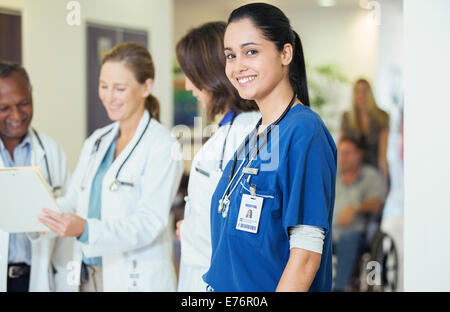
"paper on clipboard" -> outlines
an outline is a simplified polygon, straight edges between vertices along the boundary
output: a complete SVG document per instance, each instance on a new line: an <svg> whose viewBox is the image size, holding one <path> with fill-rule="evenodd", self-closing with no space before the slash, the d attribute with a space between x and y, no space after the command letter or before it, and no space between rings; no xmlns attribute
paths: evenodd
<svg viewBox="0 0 450 312"><path fill-rule="evenodd" d="M59 211L55 200L50 188L38 167L11 167L0 169L0 230L11 233L49 231L49 229L38 220L37 216L42 212L42 208L47 208L55 211Z"/></svg>

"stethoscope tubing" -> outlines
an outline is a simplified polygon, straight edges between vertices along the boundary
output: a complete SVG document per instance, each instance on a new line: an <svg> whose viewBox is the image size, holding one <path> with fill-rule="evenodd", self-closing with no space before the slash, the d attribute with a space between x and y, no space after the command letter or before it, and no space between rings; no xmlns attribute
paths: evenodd
<svg viewBox="0 0 450 312"><path fill-rule="evenodd" d="M46 150L40 137L38 134L38 133L33 127L32 130L34 133L38 142L44 153L44 160L46 168L48 179L49 186L53 189L53 183L49 167L48 159Z"/></svg>
<svg viewBox="0 0 450 312"><path fill-rule="evenodd" d="M244 176L244 171L242 171L239 178L236 183L232 184L241 170L247 158L249 157L249 162L245 168L249 168L253 161L258 155L261 150L268 142L268 137L272 129L281 122L293 105L296 98L295 92L289 104L286 108L282 114L271 126L260 135L256 135L255 147L258 143L259 139L261 135L264 135L266 139L262 144L260 144L255 153L250 157L251 148L250 147L242 162L235 172L235 169L239 155L245 150L246 146L250 143L250 139L256 134L259 127L262 121L262 118L260 119L255 128L247 137L244 142L244 143L234 156L232 167L230 173L229 180L226 188L219 202L218 213L222 213L223 218L226 218L228 211L229 202L228 198L232 195L238 184L238 181ZM227 203L225 208L223 208L222 203ZM233 185L233 187L231 189L229 188Z"/></svg>
<svg viewBox="0 0 450 312"><path fill-rule="evenodd" d="M135 185L132 183L119 181L119 177L120 173L123 167L135 150L141 141L149 126L152 117L150 116L148 121L145 127L138 140L135 144L132 149L123 162L116 173L114 180L111 185L110 188L111 191L116 191L120 185L125 185L133 187ZM92 156L98 152L102 139L112 131L112 129L110 129L104 133L98 138L94 144L90 157L88 168L86 171L82 180L81 189L84 190L85 188L85 180L88 172L91 168Z"/></svg>

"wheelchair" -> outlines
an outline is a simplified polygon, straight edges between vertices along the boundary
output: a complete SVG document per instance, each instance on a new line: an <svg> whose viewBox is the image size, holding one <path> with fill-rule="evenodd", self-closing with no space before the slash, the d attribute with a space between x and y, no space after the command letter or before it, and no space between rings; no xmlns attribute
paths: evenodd
<svg viewBox="0 0 450 312"><path fill-rule="evenodd" d="M398 284L398 270L399 264L397 251L395 243L392 237L381 230L381 223L382 211L369 217L364 234L364 242L354 266L350 288L351 291L364 292L392 292L396 291ZM333 265L336 269L337 258L333 255Z"/></svg>

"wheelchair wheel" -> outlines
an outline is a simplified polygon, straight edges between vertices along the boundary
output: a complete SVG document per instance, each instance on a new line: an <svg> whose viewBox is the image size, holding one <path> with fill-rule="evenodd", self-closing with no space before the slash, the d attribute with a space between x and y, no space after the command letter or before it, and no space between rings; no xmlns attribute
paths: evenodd
<svg viewBox="0 0 450 312"><path fill-rule="evenodd" d="M391 292L396 291L398 283L398 257L396 247L393 238L387 234L379 231L374 238L371 251L371 260L375 262L378 270L375 274L379 274L378 279L374 279L378 282L369 287L369 291L382 292Z"/></svg>

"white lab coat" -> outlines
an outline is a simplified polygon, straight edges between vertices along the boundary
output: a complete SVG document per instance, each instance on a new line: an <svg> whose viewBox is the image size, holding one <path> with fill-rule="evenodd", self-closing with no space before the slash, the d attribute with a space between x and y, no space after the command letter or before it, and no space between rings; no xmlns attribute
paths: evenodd
<svg viewBox="0 0 450 312"><path fill-rule="evenodd" d="M66 274L66 263L71 257L73 239L69 238L53 238L53 239L31 240L32 251L31 262L30 282L29 291L60 291L66 289L64 278ZM66 157L62 149L52 140L43 134L38 133L44 147L43 150L34 132L30 130L32 155L31 160L32 166L39 166L44 176L48 180L48 174L44 156L47 155L48 163L52 181L53 187L60 187L59 193L64 194L69 181L69 174L66 164ZM0 291L6 291L7 283L7 270L9 243L10 234L0 231ZM5 167L2 159L0 156L0 168ZM53 274L54 270L58 273ZM23 190L24 194L27 190Z"/></svg>
<svg viewBox="0 0 450 312"><path fill-rule="evenodd" d="M211 238L210 221L211 199L222 173L219 163L222 156L222 151L230 125L224 125L206 142L196 155L193 160L189 178L184 217L180 230L181 244L181 252L180 269L178 285L178 291L194 292L202 292L206 291L206 285L203 281L202 276L209 269L211 253ZM222 168L224 169L236 150L248 134L255 126L261 116L259 112L245 112L236 116L227 138Z"/></svg>
<svg viewBox="0 0 450 312"><path fill-rule="evenodd" d="M98 168L112 142L120 130L118 122L97 130L85 141L79 160L66 196L57 201L59 206L63 211L75 213L87 220L89 229L88 244L76 241L74 247L74 270L71 278L74 286L80 283L81 262L83 253L86 257L102 257L104 291L175 291L176 280L171 251L172 245L171 229L168 223L171 204L180 183L183 167L182 158L179 144L169 131L152 118L147 130L120 172L119 181L133 183L134 187L122 185L114 193L109 189L119 169L143 132L150 115L145 111L134 136L122 152L113 162L104 177L102 187L102 196L101 219L87 219L91 187ZM94 152L97 139L110 130L102 139L98 151Z"/></svg>

